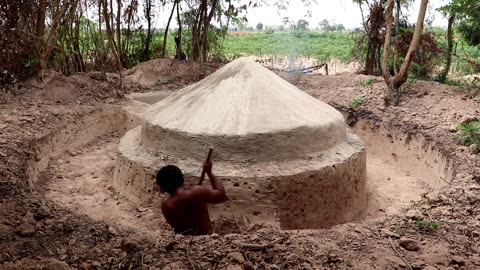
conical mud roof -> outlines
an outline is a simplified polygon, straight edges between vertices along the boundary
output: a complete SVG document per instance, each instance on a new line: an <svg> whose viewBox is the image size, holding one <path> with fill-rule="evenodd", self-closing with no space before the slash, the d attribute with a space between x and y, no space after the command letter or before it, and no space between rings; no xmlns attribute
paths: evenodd
<svg viewBox="0 0 480 270"><path fill-rule="evenodd" d="M264 67L248 58L240 58L226 65L201 81L185 88L155 104L146 112L142 129L141 141L144 146L153 148L160 152L180 157L184 155L203 160L207 147L214 146L224 160L240 160L251 159L264 161L268 160L298 158L316 152L323 151L346 141L346 130L343 115L332 107L300 90Z"/></svg>

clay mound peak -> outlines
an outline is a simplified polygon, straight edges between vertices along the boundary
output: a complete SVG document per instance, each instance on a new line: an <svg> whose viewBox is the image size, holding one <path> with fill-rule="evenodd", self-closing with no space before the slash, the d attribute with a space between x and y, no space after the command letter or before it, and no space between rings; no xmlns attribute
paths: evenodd
<svg viewBox="0 0 480 270"><path fill-rule="evenodd" d="M251 134L264 134L309 129L320 129L342 141L346 139L346 131L343 115L332 107L300 90L263 66L248 58L241 58L229 63L201 81L185 88L155 104L146 113L145 120L148 125L160 127L164 129L179 131L194 134L218 136L245 136Z"/></svg>

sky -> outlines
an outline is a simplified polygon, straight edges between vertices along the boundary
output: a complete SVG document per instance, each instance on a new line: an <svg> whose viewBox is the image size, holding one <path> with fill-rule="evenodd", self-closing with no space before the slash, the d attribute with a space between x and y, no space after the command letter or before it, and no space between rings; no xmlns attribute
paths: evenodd
<svg viewBox="0 0 480 270"><path fill-rule="evenodd" d="M296 22L300 19L308 20L310 28L315 28L319 26L319 22L325 19L336 24L342 24L348 29L353 29L361 27L362 20L361 16L361 12L358 5L352 3L352 0L315 0L318 4L312 4L309 9L303 4L302 0L289 0L290 4L286 10L278 10L278 7L265 5L261 7L253 8L249 8L246 16L248 20L247 25L254 27L260 22L267 26L277 26L282 25L282 18L287 17ZM435 10L446 3L450 0L429 0L429 11L427 11L427 17L433 15L434 17L433 26L446 27L448 23L447 19ZM165 28L172 5L167 5L156 10L158 19L155 24L155 28ZM406 11L410 23L415 23L416 21L421 0L415 0L413 5ZM311 11L312 17L306 17L307 10ZM172 27L177 27L176 20L172 20ZM139 15L143 19L143 13L140 8ZM243 3L247 3L251 0L239 0ZM265 2L275 2L271 0L265 0Z"/></svg>
<svg viewBox="0 0 480 270"><path fill-rule="evenodd" d="M305 19L309 22L309 26L313 28L318 26L319 22L326 19L330 22L334 22L338 24L342 24L348 29L353 29L361 26L362 19L359 7L350 0L316 0L317 4L313 4L310 8L313 17L306 17L306 13L307 9L301 0L291 0L288 9L284 11L278 11L277 7L267 6L250 9L247 14L248 21L248 25L255 27L260 22L266 25L282 25L281 19L288 16L290 20L298 21L300 19ZM433 26L441 26L446 27L448 22L441 14L435 11L438 8L448 2L448 0L429 0L429 12L427 12L427 16L433 12L434 17ZM409 20L412 24L416 21L420 4L420 0L416 0L414 5L407 11Z"/></svg>

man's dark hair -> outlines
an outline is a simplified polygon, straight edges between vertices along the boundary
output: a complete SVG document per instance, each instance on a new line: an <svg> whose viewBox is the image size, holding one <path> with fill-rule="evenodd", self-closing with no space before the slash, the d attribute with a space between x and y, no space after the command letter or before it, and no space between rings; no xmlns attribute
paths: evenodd
<svg viewBox="0 0 480 270"><path fill-rule="evenodd" d="M161 168L156 175L156 182L163 190L171 195L172 195L176 192L177 188L183 185L184 183L184 179L182 171L176 166L172 165L168 165Z"/></svg>

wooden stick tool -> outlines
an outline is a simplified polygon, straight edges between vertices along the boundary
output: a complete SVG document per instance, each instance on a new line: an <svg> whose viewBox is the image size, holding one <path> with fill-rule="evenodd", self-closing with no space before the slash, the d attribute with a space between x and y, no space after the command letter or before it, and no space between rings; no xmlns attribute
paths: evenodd
<svg viewBox="0 0 480 270"><path fill-rule="evenodd" d="M199 182L199 183L197 184L202 185L205 177L206 172L203 168L202 171ZM210 162L211 161L211 157L213 152L213 148L210 148L207 156L206 163Z"/></svg>

